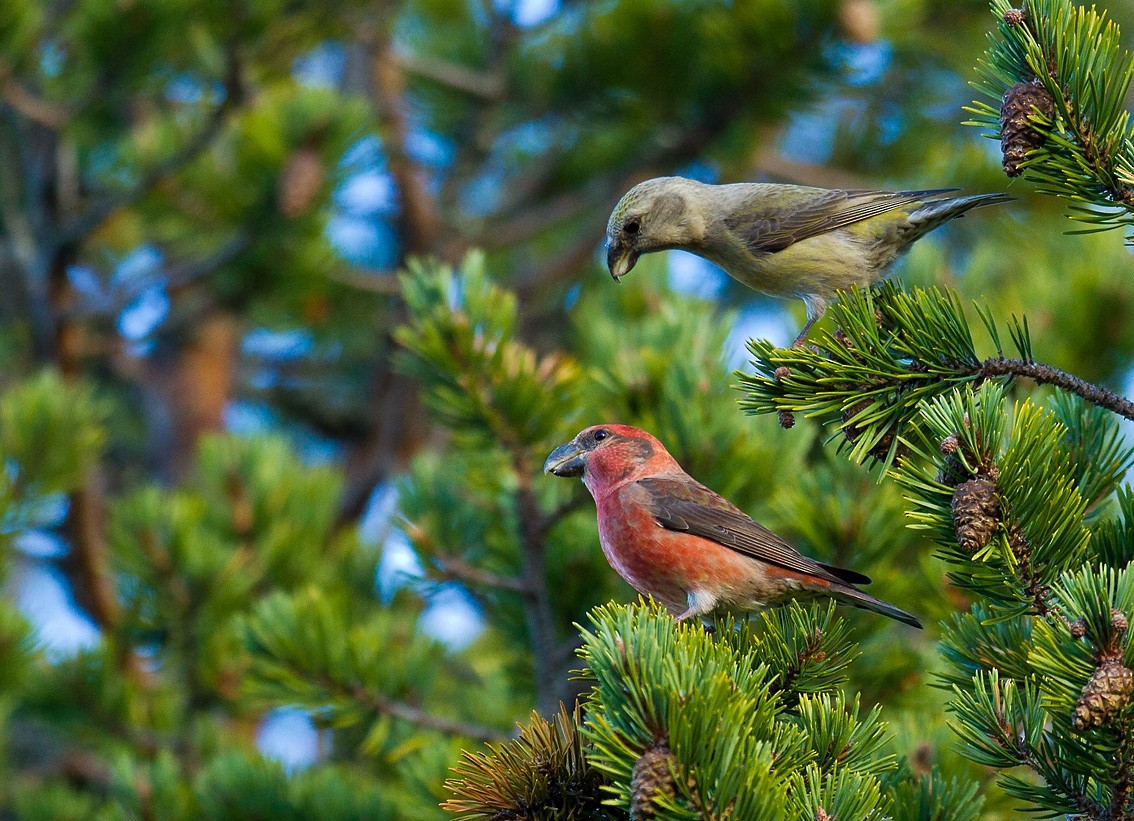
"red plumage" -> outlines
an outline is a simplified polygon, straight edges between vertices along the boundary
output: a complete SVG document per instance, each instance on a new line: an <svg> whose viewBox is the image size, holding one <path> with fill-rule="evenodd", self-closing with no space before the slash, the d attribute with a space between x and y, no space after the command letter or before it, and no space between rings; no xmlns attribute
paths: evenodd
<svg viewBox="0 0 1134 821"><path fill-rule="evenodd" d="M659 441L644 431L625 425L612 424L589 427L550 454L544 470L562 476L581 476L596 503L601 546L610 565L635 589L660 601L680 619L705 616L717 609L745 612L791 600L829 597L921 628L920 622L913 616L858 589L855 585L869 583L870 579L854 571L833 567L804 556L723 498L687 475Z"/></svg>

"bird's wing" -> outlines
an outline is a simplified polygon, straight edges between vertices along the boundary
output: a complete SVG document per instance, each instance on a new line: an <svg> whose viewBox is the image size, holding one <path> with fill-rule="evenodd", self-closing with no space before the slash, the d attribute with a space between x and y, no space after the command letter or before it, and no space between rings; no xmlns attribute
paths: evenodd
<svg viewBox="0 0 1134 821"><path fill-rule="evenodd" d="M636 484L645 491L649 510L660 526L673 531L689 533L718 543L748 557L835 582L855 584L869 584L870 578L857 572L824 564L803 555L782 539L756 522L725 499L706 487L690 479L675 479L652 477L639 480Z"/></svg>
<svg viewBox="0 0 1134 821"><path fill-rule="evenodd" d="M792 192L786 197L778 195L776 204L769 206L764 196L755 197L733 211L725 220L725 225L753 251L776 252L807 238L835 230L903 206L957 189L891 192L864 190L805 189Z"/></svg>

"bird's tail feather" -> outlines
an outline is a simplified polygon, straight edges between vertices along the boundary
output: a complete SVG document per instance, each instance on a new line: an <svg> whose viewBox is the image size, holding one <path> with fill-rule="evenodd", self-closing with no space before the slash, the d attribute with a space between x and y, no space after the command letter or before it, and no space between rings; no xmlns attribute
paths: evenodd
<svg viewBox="0 0 1134 821"><path fill-rule="evenodd" d="M909 215L909 222L919 237L948 221L961 216L971 209L1011 201L1015 198L1003 193L988 193L931 200L921 205Z"/></svg>
<svg viewBox="0 0 1134 821"><path fill-rule="evenodd" d="M923 627L920 621L914 616L893 605L872 596L855 588L847 586L838 588L832 587L831 592L836 598L844 603L880 614L920 629Z"/></svg>

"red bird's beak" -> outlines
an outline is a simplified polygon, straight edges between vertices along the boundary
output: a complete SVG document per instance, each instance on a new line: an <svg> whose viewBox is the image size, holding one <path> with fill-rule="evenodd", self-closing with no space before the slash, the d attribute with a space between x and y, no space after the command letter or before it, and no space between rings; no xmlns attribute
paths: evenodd
<svg viewBox="0 0 1134 821"><path fill-rule="evenodd" d="M584 453L574 441L556 447L547 458L544 465L544 472L553 474L562 477L577 477L583 475L585 464Z"/></svg>

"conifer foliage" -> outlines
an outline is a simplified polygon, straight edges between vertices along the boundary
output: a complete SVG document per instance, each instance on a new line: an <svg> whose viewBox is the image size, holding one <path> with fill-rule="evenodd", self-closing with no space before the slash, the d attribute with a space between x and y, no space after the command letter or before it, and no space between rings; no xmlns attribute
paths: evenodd
<svg viewBox="0 0 1134 821"><path fill-rule="evenodd" d="M977 86L986 99L973 104L974 124L994 129L1001 139L1006 173L1036 182L1039 190L1069 200L1073 218L1088 224L1087 231L1134 225L1134 145L1131 141L1130 115L1125 106L1134 68L1134 56L1121 45L1119 27L1101 11L1062 0L1028 0L1015 9L1005 0L994 0L991 7L998 20L987 57L980 66L982 80Z"/></svg>
<svg viewBox="0 0 1134 821"><path fill-rule="evenodd" d="M409 74L413 94L379 87L382 139L397 196L398 275L344 275L327 284L323 200L367 113L325 88L281 89L295 55L265 33L287 4L270 3L244 21L207 10L218 32L251 27L231 44L177 29L178 60L204 59L201 139L177 137L164 114L131 139L85 134L147 113L149 89L167 82L166 64L125 72L142 96L91 95L91 111L53 109L70 82L114 83L98 56L41 41L35 4L17 4L23 65L0 65L0 111L29 144L63 146L29 167L44 180L2 199L5 231L19 199L78 196L89 209L42 241L57 252L41 294L59 302L30 333L55 368L3 377L0 399L0 579L11 585L35 545L57 540L79 605L97 620L96 636L72 654L49 651L10 598L0 598L0 815L21 819L738 819L974 819L1026 811L1112 821L1134 817L1134 574L1134 493L1124 483L1134 455L1118 430L1134 403L1046 362L1052 337L993 301L970 309L953 289L890 285L843 295L802 349L750 341L751 366L733 375L722 359L734 315L657 285L667 274L661 255L642 260L629 282L563 283L593 250L601 208L628 175L715 155L751 157L747 136L797 104L829 66L831 21L863 4L825 2L565 4L561 18L527 34L495 4L468 4L458 26L441 0L389 8L360 38L375 85ZM235 350L234 315L250 304L265 327L334 312L343 325L314 334L308 366L322 372L335 359L359 379L350 391L304 406L323 383L301 375L269 402L335 436L366 418L360 461L388 421L367 405L367 386L411 378L430 420L428 446L406 457L384 533L366 539L354 520L375 483L299 452L299 436L184 436L160 481L135 475L137 415L121 412L128 389L97 376L132 359L99 359L124 294L84 281L77 251L105 224L116 249L135 247L150 225L193 246L204 225L232 240L161 286L193 344L155 337L138 344L215 366L202 342L216 327ZM711 625L682 624L617 581L600 551L592 502L580 486L539 475L545 454L585 426L605 419L647 427L692 475L817 558L869 572L877 594L922 616L924 634L861 612L801 603ZM997 24L973 116L1002 140L1005 171L1064 199L1089 229L1134 226L1134 163L1125 98L1134 64L1103 16L1063 0L994 1ZM292 772L257 749L256 729L278 710L299 711L311 723L317 749L309 768ZM96 3L73 4L107 53L152 61ZM451 179L411 158L416 117L457 146ZM470 602L465 645L439 641L423 620L446 595ZM61 184L72 154L96 166L124 153L92 177L106 204ZM407 539L419 565L394 584L388 577L394 530ZM321 19L300 38L309 45L339 36L355 19ZM700 45L685 62L625 59L685 48L694 28ZM464 206L494 180L502 189L490 215ZM19 335L0 328L0 360L18 362ZM84 287L109 304L90 316L77 307ZM234 198L228 168L259 181ZM377 349L383 366L367 378L353 371ZM458 259L459 266L405 255L430 249ZM435 192L443 213L413 210ZM175 385L162 408L183 412ZM140 27L156 5L130 8ZM403 401L389 424L413 422Z"/></svg>
<svg viewBox="0 0 1134 821"><path fill-rule="evenodd" d="M1129 400L1036 360L1027 319L1010 319L1008 356L991 310L975 308L989 342L978 345L960 300L950 292L887 285L874 293L850 292L828 312L833 331L818 329L808 347L784 350L758 339L750 343L754 372L737 374L747 412L774 415L785 429L804 415L827 427L853 462L876 464L880 480L902 488L910 524L933 542L967 604L944 625L938 681L950 694L947 708L960 753L976 764L1002 771L998 782L1008 797L1043 815L1109 819L1134 818L1134 656L1129 637L1134 578L1129 573L1134 496L1122 485L1134 454L1118 433L1117 417L1132 418ZM589 760L605 775L609 803L633 818L762 818L977 817L974 783L942 783L936 773L914 780L883 753L884 726L876 709L862 717L839 690L850 646L832 633L837 617L793 606L742 625L718 622L716 634L676 625L648 608L598 608L583 635L584 678L593 682L581 728ZM1129 225L1130 140L1124 102L1132 61L1118 46L1118 30L1095 13L1058 0L1035 0L1019 10L994 2L999 21L982 88L1003 106L978 105L979 121L1001 129L1006 168L1073 202L1074 217L1100 228ZM478 818L509 807L504 790L479 805L467 800L489 764L459 768L452 807ZM1027 393L1028 384L1053 386L1054 393Z"/></svg>

